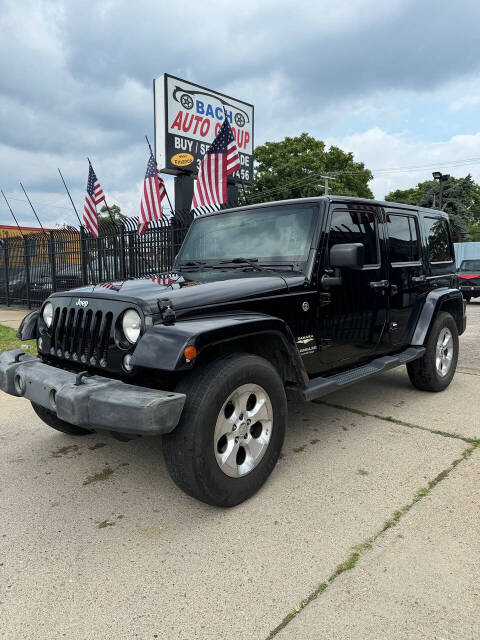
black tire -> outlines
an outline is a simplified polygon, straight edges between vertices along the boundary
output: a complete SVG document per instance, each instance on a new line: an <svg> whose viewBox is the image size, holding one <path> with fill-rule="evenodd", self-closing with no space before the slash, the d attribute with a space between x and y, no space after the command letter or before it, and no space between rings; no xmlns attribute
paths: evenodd
<svg viewBox="0 0 480 640"><path fill-rule="evenodd" d="M465 298L466 303L470 303L471 299L471 296L467 295L464 295L464 300Z"/></svg>
<svg viewBox="0 0 480 640"><path fill-rule="evenodd" d="M91 434L92 431L73 425L58 418L54 412L44 407L33 402L31 402L34 411L41 420L50 427L65 434L75 436L81 436Z"/></svg>
<svg viewBox="0 0 480 640"><path fill-rule="evenodd" d="M163 437L163 449L167 468L174 482L186 493L208 504L223 507L232 507L246 500L258 491L275 467L282 448L287 420L287 404L283 383L275 368L265 359L249 354L232 354L201 366L182 381L176 390L186 394L187 398L180 422L174 431ZM270 436L262 457L253 469L240 477L231 477L222 470L215 454L215 427L222 408L232 394L243 385L259 385L268 397L273 413ZM243 437L252 437L254 424L249 434Z"/></svg>
<svg viewBox="0 0 480 640"><path fill-rule="evenodd" d="M426 350L424 356L420 359L407 364L407 369L410 380L415 387L421 390L436 392L442 391L450 385L455 373L458 359L459 345L458 329L454 319L449 313L443 312L439 312L435 320L426 344ZM453 351L451 363L447 373L443 377L439 372L436 365L437 351L437 342L441 333L445 328L449 330L452 337Z"/></svg>

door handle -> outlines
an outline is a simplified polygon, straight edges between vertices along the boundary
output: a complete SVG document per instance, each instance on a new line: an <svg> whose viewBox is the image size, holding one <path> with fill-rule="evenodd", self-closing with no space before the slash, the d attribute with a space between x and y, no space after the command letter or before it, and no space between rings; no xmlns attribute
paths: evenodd
<svg viewBox="0 0 480 640"><path fill-rule="evenodd" d="M425 283L426 281L426 277L425 275L422 275L418 276L414 276L411 278L411 282L414 284L418 284Z"/></svg>
<svg viewBox="0 0 480 640"><path fill-rule="evenodd" d="M382 280L378 281L374 281L369 283L371 288L375 290L381 290L385 289L389 287L389 281L387 280Z"/></svg>

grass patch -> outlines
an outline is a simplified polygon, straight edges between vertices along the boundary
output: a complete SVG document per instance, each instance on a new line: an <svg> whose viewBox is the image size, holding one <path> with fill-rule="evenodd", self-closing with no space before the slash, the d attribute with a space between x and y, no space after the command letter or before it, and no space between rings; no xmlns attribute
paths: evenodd
<svg viewBox="0 0 480 640"><path fill-rule="evenodd" d="M8 350L22 348L22 345L27 345L31 347L30 349L25 349L26 353L36 356L37 355L36 342L35 340L27 341L22 341L17 338L15 330L9 327L0 324L0 353Z"/></svg>

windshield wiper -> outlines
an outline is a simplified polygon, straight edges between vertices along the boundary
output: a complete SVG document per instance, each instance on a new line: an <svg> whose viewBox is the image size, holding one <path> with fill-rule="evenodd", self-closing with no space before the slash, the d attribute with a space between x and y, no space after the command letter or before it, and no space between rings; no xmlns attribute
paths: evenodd
<svg viewBox="0 0 480 640"><path fill-rule="evenodd" d="M211 267L204 261L195 260L191 260L189 261L181 262L176 265L179 268L188 268L189 270L196 269L203 269L201 268Z"/></svg>
<svg viewBox="0 0 480 640"><path fill-rule="evenodd" d="M223 260L214 265L214 268L222 268L230 266L236 267L237 265L240 267L247 265L258 271L269 270L258 264L258 258L250 258L236 257L228 260Z"/></svg>

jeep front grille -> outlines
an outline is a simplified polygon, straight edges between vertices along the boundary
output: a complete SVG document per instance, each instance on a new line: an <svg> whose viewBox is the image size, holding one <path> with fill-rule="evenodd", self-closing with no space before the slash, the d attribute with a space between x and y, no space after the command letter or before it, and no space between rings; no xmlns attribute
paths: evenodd
<svg viewBox="0 0 480 640"><path fill-rule="evenodd" d="M100 311L63 307L56 307L51 330L50 353L57 357L93 366L107 367L108 348L113 322L113 313L109 311L105 314Z"/></svg>

